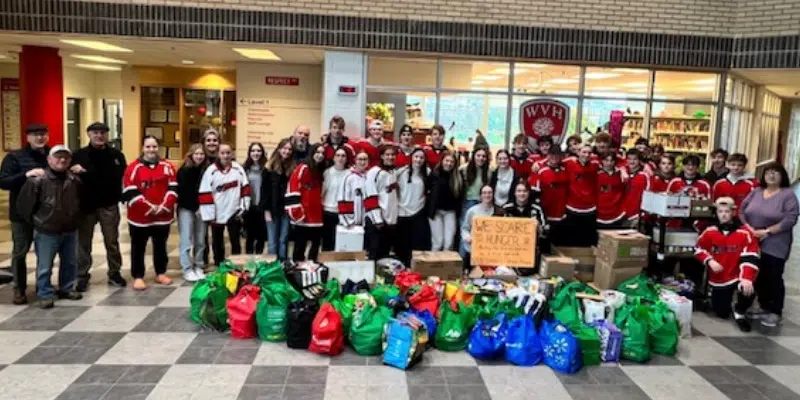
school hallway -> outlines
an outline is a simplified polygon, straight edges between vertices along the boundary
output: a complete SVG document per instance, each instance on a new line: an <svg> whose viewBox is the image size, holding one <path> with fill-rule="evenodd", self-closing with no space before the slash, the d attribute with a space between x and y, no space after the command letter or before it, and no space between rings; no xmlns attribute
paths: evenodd
<svg viewBox="0 0 800 400"><path fill-rule="evenodd" d="M174 225L168 246L170 261L169 273L176 281L171 287L153 287L143 292L109 287L105 278L106 264L101 235L96 231L93 252L92 286L81 301L58 301L53 309L11 305L11 287L0 288L0 399L26 400L63 399L87 400L158 399L379 399L565 399L800 399L800 268L800 243L796 240L786 276L789 285L784 324L776 331L766 335L754 326L754 333L741 333L731 321L722 321L697 312L693 316L693 338L681 340L676 358L656 356L646 365L627 363L585 368L575 375L561 375L542 365L532 368L510 366L504 361L488 363L476 361L465 352L449 353L433 350L426 351L423 363L406 372L381 365L379 357L359 357L349 349L341 356L330 358L287 348L285 344L231 339L227 333L202 332L188 317L191 286L182 282L178 268L177 229ZM0 216L0 268L10 265L11 238L6 206ZM126 226L120 227L125 277L129 279L129 239ZM28 254L29 300L33 301L35 254ZM7 204L7 194L2 193L0 204ZM794 230L800 238L800 224Z"/></svg>

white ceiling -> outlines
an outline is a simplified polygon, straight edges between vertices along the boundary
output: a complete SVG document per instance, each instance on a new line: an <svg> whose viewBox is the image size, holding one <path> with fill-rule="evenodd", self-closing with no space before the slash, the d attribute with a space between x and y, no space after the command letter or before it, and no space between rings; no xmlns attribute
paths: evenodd
<svg viewBox="0 0 800 400"><path fill-rule="evenodd" d="M0 54L7 56L0 61L15 62L22 45L33 45L60 48L64 66L73 66L78 63L93 63L71 57L72 54L87 55L100 55L126 61L131 65L144 66L187 66L182 64L182 60L191 60L195 62L192 66L218 69L235 68L236 62L270 62L249 59L232 50L233 47L242 48L269 49L280 57L282 62L300 64L321 64L324 57L323 50L310 48L240 43L233 44L229 43L195 40L151 40L96 36L72 36L41 34L0 34ZM129 53L96 51L60 42L59 39L74 39L100 41L133 50Z"/></svg>
<svg viewBox="0 0 800 400"><path fill-rule="evenodd" d="M800 69L735 69L732 72L756 83L764 85L770 90L781 97L788 98L800 98Z"/></svg>

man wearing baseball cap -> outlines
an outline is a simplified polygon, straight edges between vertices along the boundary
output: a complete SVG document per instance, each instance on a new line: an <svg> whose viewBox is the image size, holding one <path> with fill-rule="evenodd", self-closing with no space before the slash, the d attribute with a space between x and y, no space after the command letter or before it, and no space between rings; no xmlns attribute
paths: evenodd
<svg viewBox="0 0 800 400"><path fill-rule="evenodd" d="M24 184L17 199L17 210L20 217L34 227L36 234L34 239L37 259L36 282L37 306L41 308L52 308L56 299L80 300L83 296L74 290L76 273L77 229L81 215L80 209L81 189L81 180L69 171L72 155L68 147L60 144L50 149L47 159L47 167L41 176L29 177ZM59 258L58 290L54 289L51 283L51 277L54 260L57 254Z"/></svg>
<svg viewBox="0 0 800 400"><path fill-rule="evenodd" d="M0 188L10 192L9 211L13 244L11 269L14 276L14 290L13 303L18 305L27 304L26 290L27 286L27 274L26 255L30 249L33 239L33 226L22 218L17 211L17 198L27 178L43 176L47 165L48 143L48 126L41 124L30 124L25 129L27 144L21 149L7 154L0 165Z"/></svg>
<svg viewBox="0 0 800 400"><path fill-rule="evenodd" d="M106 259L108 266L108 285L122 287L127 285L120 272L122 261L119 245L120 204L122 192L122 180L127 164L123 153L108 144L109 126L100 122L95 122L88 126L89 145L75 152L72 162L71 172L78 175L83 183L83 190L81 202L82 214L81 223L78 229L78 272L76 290L82 292L87 291L91 275L90 270L92 263L92 244L95 225L100 224L106 251Z"/></svg>

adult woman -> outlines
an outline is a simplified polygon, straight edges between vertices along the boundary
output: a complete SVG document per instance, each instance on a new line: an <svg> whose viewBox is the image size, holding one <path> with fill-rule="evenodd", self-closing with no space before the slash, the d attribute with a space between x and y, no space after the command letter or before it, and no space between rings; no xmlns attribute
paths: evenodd
<svg viewBox="0 0 800 400"><path fill-rule="evenodd" d="M459 171L465 186L461 214L462 224L468 209L480 202L480 189L485 185L489 184L489 156L488 149L483 147L478 147L473 151L471 159L466 166Z"/></svg>
<svg viewBox="0 0 800 400"><path fill-rule="evenodd" d="M412 153L415 149L413 142L413 132L411 127L406 124L401 127L398 133L399 139L398 150L395 165L398 169L399 168L409 165L411 162L411 157Z"/></svg>
<svg viewBox="0 0 800 400"><path fill-rule="evenodd" d="M765 166L760 179L760 187L752 191L742 202L742 209L739 215L742 222L751 228L760 242L761 250L760 266L755 288L762 310L769 314L760 317L761 324L770 327L780 323L784 304L785 290L783 275L785 264L789 256L793 240L792 230L797 221L799 212L797 198L790 186L790 180L784 167L780 163L774 162Z"/></svg>
<svg viewBox="0 0 800 400"><path fill-rule="evenodd" d="M527 275L537 272L539 265L540 254L542 249L550 249L549 243L546 236L548 228L542 208L534 202L531 196L531 187L524 181L520 181L513 186L513 198L503 206L503 212L505 217L532 218L537 222L538 236L536 250L536 257L533 269L522 269L517 272L521 275Z"/></svg>
<svg viewBox="0 0 800 400"><path fill-rule="evenodd" d="M382 144L379 149L380 162L366 173L364 189L365 196L364 203L366 215L365 228L365 234L368 238L367 245L369 259L376 260L387 257L392 247L399 211L399 205L397 189L397 181L393 171L396 154L396 147L392 144Z"/></svg>
<svg viewBox="0 0 800 400"><path fill-rule="evenodd" d="M427 187L428 191L426 208L431 232L432 251L451 251L456 231L456 215L463 187L463 183L457 169L456 157L453 153L447 152L429 175Z"/></svg>
<svg viewBox="0 0 800 400"><path fill-rule="evenodd" d="M323 251L333 251L335 247L336 227L339 221L338 208L340 191L346 177L350 172L348 168L348 153L342 146L334 152L333 165L325 170L323 176L323 187L322 191L323 201L323 226L322 247Z"/></svg>
<svg viewBox="0 0 800 400"><path fill-rule="evenodd" d="M475 217L486 216L503 216L502 209L494 205L494 192L491 186L485 185L480 188L480 202L467 209L461 229L461 249L463 260L463 268L466 273L471 269L471 246L472 242L471 233L472 224Z"/></svg>
<svg viewBox="0 0 800 400"><path fill-rule="evenodd" d="M206 164L212 164L217 161L219 147L221 142L219 133L213 128L208 128L204 133L202 137L202 142L204 151L206 155Z"/></svg>
<svg viewBox="0 0 800 400"><path fill-rule="evenodd" d="M205 278L203 254L205 249L206 226L199 214L198 194L200 181L205 167L205 153L201 144L194 144L190 148L181 167L177 172L178 196L177 204L178 208L178 224L180 236L179 240L180 262L183 272L184 280L192 282Z"/></svg>
<svg viewBox="0 0 800 400"><path fill-rule="evenodd" d="M225 260L224 232L227 227L231 245L231 253L235 255L241 254L241 246L240 237L243 214L250 208L250 188L246 173L240 164L234 161L233 150L229 144L223 144L219 146L218 159L205 170L201 180L198 199L200 204L200 211L203 221L210 223L212 234L212 248L214 255L214 262L218 265Z"/></svg>
<svg viewBox="0 0 800 400"><path fill-rule="evenodd" d="M127 217L131 239L131 273L134 280L133 285L134 290L146 290L144 278L145 269L144 258L147 243L152 238L153 250L153 263L156 275L155 282L164 285L170 285L173 281L165 274L168 261L167 250L167 241L171 224L174 219L174 208L178 198L177 189L176 173L170 162L160 159L158 151L159 140L150 134L144 137L141 157L129 164L124 174L122 199L127 203Z"/></svg>
<svg viewBox="0 0 800 400"><path fill-rule="evenodd" d="M269 159L266 165L262 179L260 206L264 213L264 218L266 222L268 238L268 254L277 256L278 260L285 260L287 256L287 249L289 225L289 219L284 210L284 200L290 176L295 168L293 153L293 147L290 138L282 139Z"/></svg>
<svg viewBox="0 0 800 400"><path fill-rule="evenodd" d="M266 152L262 144L258 142L253 142L248 149L248 157L243 166L243 168L247 175L251 190L251 206L244 216L245 229L247 234L245 240L245 250L246 254L262 254L267 236L266 227L263 210L260 206L261 189L267 160Z"/></svg>
<svg viewBox="0 0 800 400"><path fill-rule="evenodd" d="M311 145L308 158L296 168L295 168L290 177L285 199L285 209L290 219L291 224L295 226L295 238L292 259L296 261L302 261L307 259L316 260L318 256L323 224L322 189L325 160L325 148L319 144ZM306 258L306 249L310 242L310 249Z"/></svg>
<svg viewBox="0 0 800 400"><path fill-rule="evenodd" d="M410 154L411 164L401 168L396 172L400 198L395 251L397 258L407 266L410 266L412 250L425 250L430 249L430 227L428 223L425 210L426 194L426 182L428 178L428 171L424 149L417 148Z"/></svg>
<svg viewBox="0 0 800 400"><path fill-rule="evenodd" d="M345 178L338 194L338 206L339 224L345 227L360 226L364 226L364 186L367 169L369 162L369 155L363 151L359 151L355 157L355 163Z"/></svg>
<svg viewBox="0 0 800 400"><path fill-rule="evenodd" d="M506 150L502 149L497 151L496 158L497 168L491 174L489 182L494 191L495 199L495 205L502 207L509 202L514 185L520 178L516 171L510 165L510 153Z"/></svg>

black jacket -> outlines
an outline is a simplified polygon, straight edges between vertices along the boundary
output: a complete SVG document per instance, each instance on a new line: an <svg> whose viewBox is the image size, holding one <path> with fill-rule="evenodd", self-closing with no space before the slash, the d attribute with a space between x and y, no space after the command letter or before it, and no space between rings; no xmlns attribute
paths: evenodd
<svg viewBox="0 0 800 400"><path fill-rule="evenodd" d="M728 171L727 168L721 174L717 174L712 168L708 171L704 177L705 180L708 181L709 185L714 186L715 182L727 176Z"/></svg>
<svg viewBox="0 0 800 400"><path fill-rule="evenodd" d="M122 152L108 145L98 149L90 145L75 151L72 160L73 165L79 164L87 171L78 175L83 183L82 211L91 212L97 209L117 205L121 200L123 178L127 165L126 160Z"/></svg>
<svg viewBox="0 0 800 400"><path fill-rule="evenodd" d="M199 203L198 198L200 181L206 167L202 165L193 167L185 166L182 167L177 171L178 197L177 203L178 207L192 211L197 211L199 208Z"/></svg>
<svg viewBox="0 0 800 400"><path fill-rule="evenodd" d="M21 217L27 222L33 225L37 231L57 234L73 232L77 229L81 216L81 180L75 175L67 171L59 173L48 168L44 176L27 179L20 192L17 201L17 209Z"/></svg>
<svg viewBox="0 0 800 400"><path fill-rule="evenodd" d="M16 211L17 201L17 197L27 179L24 175L29 171L36 168L47 168L47 154L50 149L46 147L39 151L33 149L26 145L24 148L7 154L0 165L0 189L7 190L10 192L9 210L9 220L16 222L26 222Z"/></svg>
<svg viewBox="0 0 800 400"><path fill-rule="evenodd" d="M259 207L261 210L268 211L273 215L281 215L285 213L284 208L284 200L288 184L289 177L284 174L280 174L265 168L262 174L262 179L260 201Z"/></svg>
<svg viewBox="0 0 800 400"><path fill-rule="evenodd" d="M461 197L460 193L453 193L450 184L450 173L459 173L455 171L449 173L445 172L440 172L434 171L428 176L428 180L426 186L428 194L426 207L427 209L428 218L433 218L438 210L453 211L460 211L461 203Z"/></svg>

